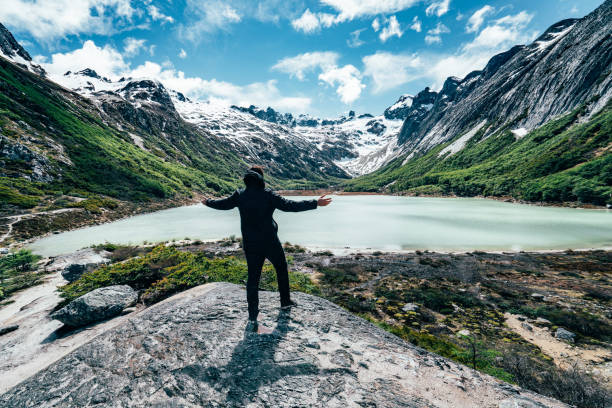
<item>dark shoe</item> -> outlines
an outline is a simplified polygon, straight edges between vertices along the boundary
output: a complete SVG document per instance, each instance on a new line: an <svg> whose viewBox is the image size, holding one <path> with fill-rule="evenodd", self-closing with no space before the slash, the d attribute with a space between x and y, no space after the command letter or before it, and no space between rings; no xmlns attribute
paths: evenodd
<svg viewBox="0 0 612 408"><path fill-rule="evenodd" d="M259 326L257 321L255 320L248 320L246 328L247 333L248 332L258 332L258 330Z"/></svg>
<svg viewBox="0 0 612 408"><path fill-rule="evenodd" d="M295 307L299 305L294 301L290 300L289 302L285 303L281 303L281 310L287 310L291 308L291 307Z"/></svg>

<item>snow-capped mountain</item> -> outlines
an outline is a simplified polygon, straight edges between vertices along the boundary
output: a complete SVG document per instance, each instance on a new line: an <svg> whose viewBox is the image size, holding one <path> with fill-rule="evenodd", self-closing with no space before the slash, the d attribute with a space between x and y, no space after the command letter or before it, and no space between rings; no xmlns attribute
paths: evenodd
<svg viewBox="0 0 612 408"><path fill-rule="evenodd" d="M485 138L499 130L507 128L518 138L523 137L529 131L584 104L585 120L604 106L612 94L612 52L612 1L608 0L596 10L582 19L567 19L554 24L531 44L516 46L493 57L483 70L473 71L462 79L451 77L447 79L439 93L426 89L415 97L400 132L398 141L402 154L408 155L406 160L424 153L432 148L462 135L473 135L484 126ZM425 92L430 104L418 113L413 109L416 98ZM451 150L459 147L460 143Z"/></svg>
<svg viewBox="0 0 612 408"><path fill-rule="evenodd" d="M94 70L86 69L77 72L67 72L63 77L55 79L61 84L91 99L108 111L113 103L127 102L138 108L145 102L165 106L171 110L175 109L182 119L227 142L231 148L247 161L264 162L273 167L279 167L290 157L294 157L297 150L313 161L327 173L334 176L359 175L372 171L385 164L397 150L396 137L402 124L402 119L367 114L357 115L352 110L348 115L333 119L320 119L305 115L294 116L290 113L280 113L271 108L261 109L254 106L246 107L231 106L205 101L193 100L174 90L167 90L157 81L145 79L122 78L117 81L112 81L97 74Z"/></svg>
<svg viewBox="0 0 612 408"><path fill-rule="evenodd" d="M18 43L10 32L0 23L0 56L1 56L22 67L41 76L45 76L45 70L39 65L33 62L31 57L27 51Z"/></svg>

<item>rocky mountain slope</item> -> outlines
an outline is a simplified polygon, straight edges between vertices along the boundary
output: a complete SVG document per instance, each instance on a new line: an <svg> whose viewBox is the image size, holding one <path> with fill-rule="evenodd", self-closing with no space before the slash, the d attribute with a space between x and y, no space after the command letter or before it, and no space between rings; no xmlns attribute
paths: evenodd
<svg viewBox="0 0 612 408"><path fill-rule="evenodd" d="M117 326L103 333L0 396L3 406L48 407L68 405L191 406L231 407L254 406L315 406L446 407L469 406L494 407L560 407L564 404L501 382L404 342L369 323L320 298L295 293L300 306L286 313L279 312L276 293L261 292L261 323L269 327L271 333L257 334L245 331L245 307L243 288L232 284L216 283L200 286L179 294L128 318Z"/></svg>
<svg viewBox="0 0 612 408"><path fill-rule="evenodd" d="M38 206L50 209L71 205L89 206L90 201L80 204L79 199L106 195L120 200L146 202L152 199L188 198L195 192L229 192L238 185L241 172L250 164L264 164L268 168L269 182L273 187L321 186L338 177L349 177L346 172L331 162L325 153L304 142L290 140L277 128L274 141L249 135L247 123L243 132L236 137L241 143L228 143L226 138L210 129L184 120L175 107L187 101L181 94L169 91L158 81L126 79L114 82L100 76L91 70L67 74L65 78L79 94L47 79L31 60L27 53L4 27L0 27L0 131L0 190L1 210L9 213ZM95 206L110 209L117 205L107 200L106 205Z"/></svg>
<svg viewBox="0 0 612 408"><path fill-rule="evenodd" d="M586 102L587 116L595 113L603 107L612 94L612 78L610 74L612 59L612 39L609 34L612 29L612 1L606 0L603 5L582 19L567 19L554 24L532 43L525 46L517 46L492 58L483 70L472 72L462 79L452 77L447 79L441 91L433 95L431 109L427 115L407 118L400 133L399 140L404 152L411 153L410 157L421 154L438 145L476 128L484 121L488 124L485 137L503 128L509 128L519 135L532 130Z"/></svg>
<svg viewBox="0 0 612 408"><path fill-rule="evenodd" d="M356 115L352 110L348 115L335 119L319 119L304 115L294 116L289 113L280 113L269 107L265 110L252 106L246 108L193 100L176 91L164 89L160 82L142 79L123 78L116 82L101 77L90 68L77 72L67 72L62 78L56 78L57 82L95 101L106 111L113 110L113 105L124 102L141 104L143 98L136 99L127 97L125 87L134 83L140 84L139 91L143 96L147 93L167 94L165 106L172 105L183 120L223 140L231 150L248 160L263 163L275 173L287 172L295 177L296 169L304 167L320 168L323 173L335 177L346 178L347 174L358 175L373 171L387 162L390 152L396 151L396 137L400 129L402 116L399 106L387 110L392 113L375 117L369 114ZM295 166L294 170L286 170L287 166ZM144 83L149 85L149 91L143 88ZM294 162L293 158L298 158L298 163Z"/></svg>
<svg viewBox="0 0 612 408"><path fill-rule="evenodd" d="M564 20L552 26L530 45L516 47L492 58L483 70L470 73L464 79L448 78L440 92L425 90L416 96L429 100L428 109L409 107L398 138L398 148L394 161L370 175L348 182L348 189L375 190L383 188L417 194L506 195L533 201L579 201L603 205L610 200L611 141L610 100L612 92L612 39L609 34L612 28L612 1L608 0L591 14L579 20Z"/></svg>

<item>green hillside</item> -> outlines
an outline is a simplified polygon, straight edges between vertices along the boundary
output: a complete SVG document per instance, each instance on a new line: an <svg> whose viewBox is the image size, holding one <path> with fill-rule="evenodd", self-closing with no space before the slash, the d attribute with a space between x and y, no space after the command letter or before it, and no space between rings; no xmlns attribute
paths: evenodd
<svg viewBox="0 0 612 408"><path fill-rule="evenodd" d="M422 156L411 159L402 165L405 157L400 157L373 173L345 182L345 189L349 191L373 191L404 192L417 195L508 196L530 201L561 202L578 202L602 205L611 202L612 186L612 102L608 102L604 109L584 123L579 121L584 111L582 107L531 132L518 141L508 126L485 138L486 129L496 128L494 122L483 126L477 134L467 142L463 149L452 155L447 154L437 157L440 152L453 141L439 145Z"/></svg>
<svg viewBox="0 0 612 408"><path fill-rule="evenodd" d="M174 120L171 133L151 132L144 134L142 129L127 122L114 123L101 115L92 102L53 83L19 68L0 57L0 146L34 155L45 163L45 172L52 180L33 181L32 160L25 160L17 154L4 159L0 179L0 201L4 208L12 206L30 208L44 203L47 198L65 195L90 197L102 195L128 201L143 201L191 196L192 192L211 192L226 194L241 184L240 177L247 164L217 139L177 118L169 117ZM275 187L320 186L328 183L319 175L311 175L303 170L298 179L269 178L269 183ZM146 150L135 145L130 134L140 134L145 141Z"/></svg>

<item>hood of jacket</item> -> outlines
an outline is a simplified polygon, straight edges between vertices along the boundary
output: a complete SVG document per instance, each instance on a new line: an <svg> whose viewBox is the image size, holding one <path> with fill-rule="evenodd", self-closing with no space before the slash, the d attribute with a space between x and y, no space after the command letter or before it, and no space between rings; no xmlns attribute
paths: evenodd
<svg viewBox="0 0 612 408"><path fill-rule="evenodd" d="M243 178L244 183L247 188L260 188L264 189L265 185L264 179L262 175L254 171L250 170L248 170L245 174Z"/></svg>

